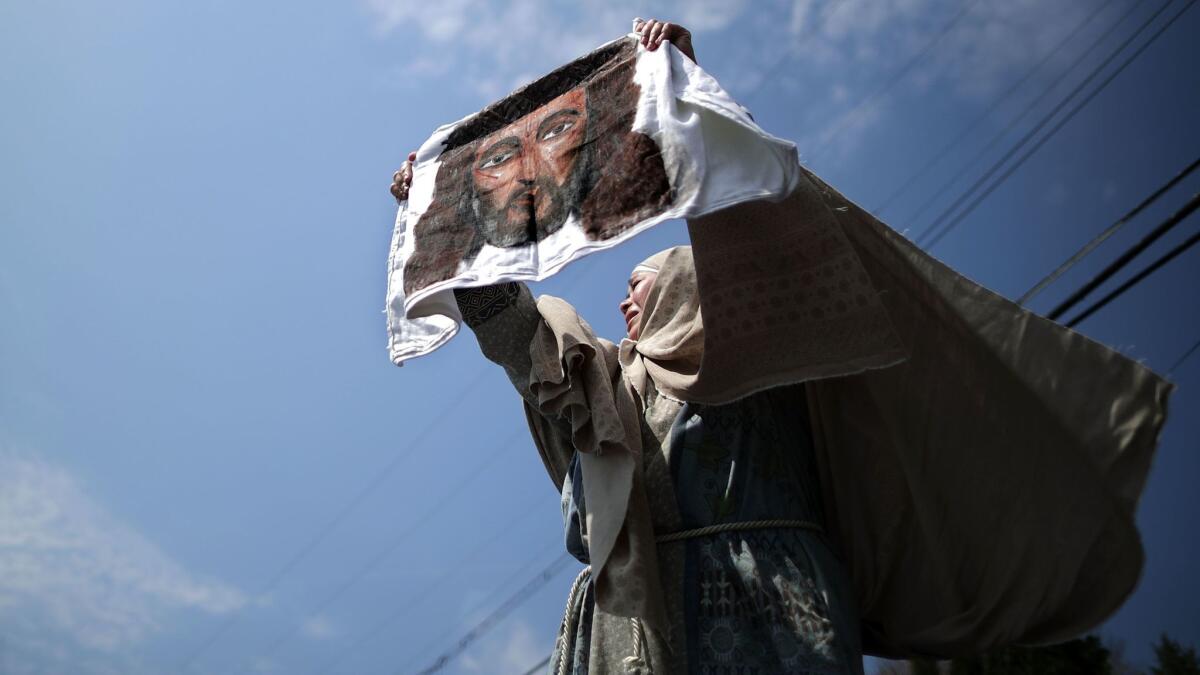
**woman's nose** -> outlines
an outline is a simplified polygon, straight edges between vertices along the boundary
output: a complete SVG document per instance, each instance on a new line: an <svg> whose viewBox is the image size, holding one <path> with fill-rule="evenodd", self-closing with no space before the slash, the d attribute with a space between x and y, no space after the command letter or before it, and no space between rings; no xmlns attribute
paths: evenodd
<svg viewBox="0 0 1200 675"><path fill-rule="evenodd" d="M619 304L619 309L622 315L624 315L629 307L632 305L632 301L631 297L625 297Z"/></svg>

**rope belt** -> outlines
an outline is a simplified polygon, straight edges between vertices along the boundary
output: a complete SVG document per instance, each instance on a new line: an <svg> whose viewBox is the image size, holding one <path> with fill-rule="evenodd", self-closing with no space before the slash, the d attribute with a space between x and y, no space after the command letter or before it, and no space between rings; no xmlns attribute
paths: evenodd
<svg viewBox="0 0 1200 675"><path fill-rule="evenodd" d="M726 523L669 533L657 536L656 543L660 544L713 535L733 531L786 528L810 530L819 533L823 533L823 528L813 522L800 520L775 519Z"/></svg>
<svg viewBox="0 0 1200 675"><path fill-rule="evenodd" d="M570 589L557 643L557 660L553 671L558 675L566 675L574 662L574 641L579 622L579 615L586 587L591 581L591 566L582 569ZM718 524L660 535L656 537L656 543L661 544L714 535L727 532L766 529L802 529L822 533L823 529L813 522L800 520L773 519ZM633 654L624 659L625 671L630 675L649 673L649 665L645 660L644 652L645 642L644 630L639 619L635 617L631 619Z"/></svg>

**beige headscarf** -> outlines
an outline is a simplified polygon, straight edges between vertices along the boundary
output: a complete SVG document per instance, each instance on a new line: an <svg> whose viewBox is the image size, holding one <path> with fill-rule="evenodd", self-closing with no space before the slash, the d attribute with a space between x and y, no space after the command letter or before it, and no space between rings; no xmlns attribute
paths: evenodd
<svg viewBox="0 0 1200 675"><path fill-rule="evenodd" d="M1132 360L1015 305L945 267L810 174L783 201L746 203L688 222L694 250L674 248L646 261L660 273L644 308L642 338L617 346L599 338L565 301L543 296L537 305L545 320L531 347L531 384L541 415L567 419L583 464L588 526L598 606L606 611L664 625L652 530L641 482L640 400L650 386L675 399L719 405L783 383L807 383L828 533L853 580L869 653L950 656L1013 644L1063 640L1100 624L1129 595L1142 567L1142 551L1133 516L1164 418L1169 384Z"/></svg>

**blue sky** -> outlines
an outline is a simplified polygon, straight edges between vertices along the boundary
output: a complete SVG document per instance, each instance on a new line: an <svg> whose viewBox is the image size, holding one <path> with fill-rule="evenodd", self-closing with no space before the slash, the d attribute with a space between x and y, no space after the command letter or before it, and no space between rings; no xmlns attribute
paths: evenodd
<svg viewBox="0 0 1200 675"><path fill-rule="evenodd" d="M395 206L386 190L393 169L439 124L462 117L531 78L625 31L634 15L668 17L694 29L699 59L771 132L796 141L807 164L853 199L874 208L1092 11L1096 19L883 213L891 224L914 235L1161 2L1085 0L980 2L902 79L897 72L963 5L942 0L543 3L520 0L369 0L341 3L48 2L0 6L0 57L5 122L0 125L0 580L0 671L8 673L407 673L428 663L516 588L559 555L558 499L526 437L517 399L499 369L487 366L470 336L398 370L384 350L384 265ZM932 251L969 276L1013 298L1195 157L1200 147L1200 10L1192 9ZM1174 373L1179 389L1139 512L1148 557L1140 588L1100 632L1142 663L1160 631L1200 646L1197 516L1199 356ZM1079 328L1162 371L1199 337L1197 250L1190 252ZM570 566L446 669L448 673L521 673L549 650L574 567ZM534 290L567 296L604 336L619 337L623 327L616 309L629 268L644 255L687 238L681 223L670 223L569 269ZM1133 14L1025 120L919 218L916 210L1098 35L1132 6ZM1195 175L1032 304L1043 312L1200 188ZM1192 221L1151 249L1152 257L1196 230ZM857 103L894 80L892 88L848 118Z"/></svg>

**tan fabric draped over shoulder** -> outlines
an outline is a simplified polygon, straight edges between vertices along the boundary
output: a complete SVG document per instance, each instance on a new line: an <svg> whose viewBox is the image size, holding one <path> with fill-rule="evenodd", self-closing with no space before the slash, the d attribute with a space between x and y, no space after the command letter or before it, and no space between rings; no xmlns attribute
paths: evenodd
<svg viewBox="0 0 1200 675"><path fill-rule="evenodd" d="M614 343L599 338L567 302L551 296L540 297L537 307L544 320L531 345L530 391L537 403L537 410L526 408L531 430L541 449L550 445L544 440L555 431L547 420L556 418L568 421L573 445L579 454L587 505L584 523L598 605L611 614L640 618L665 633L665 612L659 580L654 534L642 485L641 409L627 380L622 375ZM551 458L544 458L550 469Z"/></svg>
<svg viewBox="0 0 1200 675"><path fill-rule="evenodd" d="M1169 384L1139 364L1085 337L1026 311L938 262L809 173L785 200L744 203L688 222L692 245L667 252L643 313L642 340L617 346L597 338L567 303L546 297L538 305L545 320L530 350L535 365L530 380L541 414L565 416L581 453L598 605L606 611L662 625L653 538L640 478L639 394L652 384L659 393L680 400L719 405L774 386L806 381L829 539L849 570L858 598L866 651L882 655L954 656L1014 643L1047 643L1072 637L1098 625L1119 606L1135 586L1144 558L1133 515L1165 417ZM535 437L553 432L544 419L530 411Z"/></svg>
<svg viewBox="0 0 1200 675"><path fill-rule="evenodd" d="M1050 643L1074 637L1106 620L1134 589L1144 557L1133 515L1166 414L1166 400L1172 386L1140 364L1084 336L1034 314L956 273L811 175L871 277L910 358L901 365L852 377L813 381L809 387L830 529L850 568L860 600L867 645L882 654L957 655L1013 643Z"/></svg>

